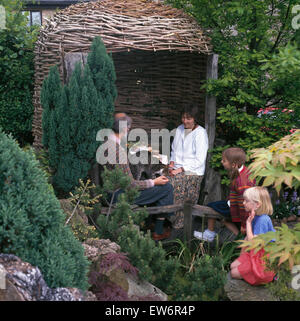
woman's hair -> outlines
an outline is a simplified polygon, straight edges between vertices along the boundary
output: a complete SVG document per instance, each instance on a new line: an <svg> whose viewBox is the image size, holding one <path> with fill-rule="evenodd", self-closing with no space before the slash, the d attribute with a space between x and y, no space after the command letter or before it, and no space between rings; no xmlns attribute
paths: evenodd
<svg viewBox="0 0 300 321"><path fill-rule="evenodd" d="M229 171L229 175L230 179L232 182L239 176L239 172L238 168L245 164L246 160L246 154L243 149L236 147L232 147L225 149L222 153L222 157L223 157L231 164L236 164L237 166L237 168L233 168L230 170Z"/></svg>
<svg viewBox="0 0 300 321"><path fill-rule="evenodd" d="M189 105L185 105L184 109L182 110L181 115L182 117L185 114L193 118L194 118L195 122L198 123L199 123L199 107L197 105L193 104L187 104Z"/></svg>
<svg viewBox="0 0 300 321"><path fill-rule="evenodd" d="M255 211L257 216L258 215L266 214L271 216L273 212L273 208L268 190L264 187L258 186L254 186L256 187L251 187L245 190L242 196L248 200L255 202L259 202L260 204L259 208Z"/></svg>

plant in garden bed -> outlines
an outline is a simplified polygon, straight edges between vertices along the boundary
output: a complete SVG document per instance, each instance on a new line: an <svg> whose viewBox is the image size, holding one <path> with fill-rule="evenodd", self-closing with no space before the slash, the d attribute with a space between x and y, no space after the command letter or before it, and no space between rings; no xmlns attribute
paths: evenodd
<svg viewBox="0 0 300 321"><path fill-rule="evenodd" d="M35 149L30 145L26 144L22 149L27 152L28 151L32 152L35 156L39 163L39 167L43 170L46 175L48 179L48 183L50 184L52 183L52 179L53 171L50 166L49 163L49 156L48 152L44 149L43 148L39 149Z"/></svg>
<svg viewBox="0 0 300 321"><path fill-rule="evenodd" d="M22 260L39 267L49 287L76 287L87 290L87 275L89 263L84 255L84 250L81 244L74 236L69 226L64 226L65 216L51 186L47 182L46 174L41 170L33 153L23 151L13 139L0 131L0 249L0 253L10 253L19 256Z"/></svg>
<svg viewBox="0 0 300 321"><path fill-rule="evenodd" d="M93 211L95 206L100 202L101 194L96 194L93 198L92 193L97 187L88 179L84 183L80 178L79 182L79 186L75 188L74 193L70 192L70 198L68 199L74 207L72 212L66 220L65 225L71 224L70 225L75 236L80 242L84 242L86 240L90 238L97 238L98 234L94 225L91 225L87 223L85 224L82 219L78 219L78 217L74 216L77 210L87 216Z"/></svg>
<svg viewBox="0 0 300 321"><path fill-rule="evenodd" d="M230 270L230 265L240 254L240 250L237 243L234 241L232 242L224 242L221 247L218 251L217 253L222 256L223 261L224 269L228 271ZM242 236L240 233L236 238L236 240L241 238Z"/></svg>
<svg viewBox="0 0 300 321"><path fill-rule="evenodd" d="M186 270L176 274L175 281L171 287L170 285L170 295L172 300L195 301L217 301L224 298L224 287L226 280L226 272L223 267L222 257L220 255L216 256L210 256L206 254L200 256L196 256L191 266L190 270Z"/></svg>
<svg viewBox="0 0 300 321"><path fill-rule="evenodd" d="M298 164L300 157L300 128L292 134L285 136L275 143L266 148L261 148L252 150L251 158L255 160L250 164L249 168L252 174L258 184L262 179L263 181L262 185L267 187L275 185L274 186L278 194L284 183L291 189L297 190L300 186L300 168Z"/></svg>
<svg viewBox="0 0 300 321"><path fill-rule="evenodd" d="M85 179L96 163L95 155L99 144L96 139L97 132L104 128L111 128L113 119L114 103L117 93L115 85L116 77L112 57L106 53L106 49L100 37L96 37L91 46L91 50L87 58L87 63L82 67L80 63L76 64L69 81L66 85L61 84L59 72L57 66L52 66L48 76L44 80L41 92L41 101L43 108L42 124L43 130L43 144L49 153L49 163L54 172L53 177L53 185L58 195L66 195L76 187L80 178Z"/></svg>
<svg viewBox="0 0 300 321"><path fill-rule="evenodd" d="M134 188L130 188L130 180L128 176L123 173L120 169L116 168L115 170L111 171L104 169L102 176L103 185L101 193L103 197L108 199L108 191L112 196L117 190L121 189L125 191L119 197L117 203L113 205L111 202L107 202L109 207L109 213L106 215L99 215L96 225L99 238L108 238L112 241L120 245L122 252L127 253L130 263L139 270L139 277L152 283L159 288L165 291L172 281L178 265L176 261L172 258L167 258L166 253L160 242L157 245L152 239L149 232L145 233L139 229L143 226L145 220L148 215L146 209L133 212L131 205L138 194L138 190Z"/></svg>
<svg viewBox="0 0 300 321"><path fill-rule="evenodd" d="M129 300L128 294L123 288L116 284L110 281L109 277L107 275L111 268L118 269L132 274L137 276L138 270L132 266L127 257L125 253L110 253L105 255L99 266L99 271L92 271L89 276L89 283L92 285L90 289L96 296L99 301L120 301Z"/></svg>
<svg viewBox="0 0 300 321"><path fill-rule="evenodd" d="M285 223L288 221L295 221L300 219L300 198L298 195L297 191L293 191L291 196L288 192L284 192L282 199L278 199L275 204L274 207L274 211L272 217L275 220L280 220L284 222Z"/></svg>
<svg viewBox="0 0 300 321"><path fill-rule="evenodd" d="M186 243L178 239L167 243L172 246L172 250L168 254L173 256L178 260L180 267L177 272L174 281L169 288L170 300L178 300L189 301L193 300L202 301L215 301L224 299L225 295L223 290L226 278L226 272L224 269L224 262L222 256L218 253L214 255L210 255L208 254L203 242L192 242L189 248Z"/></svg>
<svg viewBox="0 0 300 321"><path fill-rule="evenodd" d="M0 28L0 98L0 125L5 133L11 133L22 147L27 143L33 143L33 137L31 132L34 107L32 101L34 82L34 44L37 38L38 26L29 27L27 17L22 13L23 7L22 1L16 0L1 0L0 5L5 8L5 28Z"/></svg>

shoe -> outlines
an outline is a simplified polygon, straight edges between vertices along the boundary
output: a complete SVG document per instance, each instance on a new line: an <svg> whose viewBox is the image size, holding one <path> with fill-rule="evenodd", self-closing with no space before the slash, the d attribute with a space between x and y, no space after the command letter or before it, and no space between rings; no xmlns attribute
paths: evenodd
<svg viewBox="0 0 300 321"><path fill-rule="evenodd" d="M163 234L158 234L154 232L152 234L152 239L156 241L157 241L169 238L171 234L171 229L164 229L164 230Z"/></svg>
<svg viewBox="0 0 300 321"><path fill-rule="evenodd" d="M194 231L194 237L200 240L209 241L207 242L212 242L214 239L216 235L216 232L211 231L207 229L202 233L203 232Z"/></svg>

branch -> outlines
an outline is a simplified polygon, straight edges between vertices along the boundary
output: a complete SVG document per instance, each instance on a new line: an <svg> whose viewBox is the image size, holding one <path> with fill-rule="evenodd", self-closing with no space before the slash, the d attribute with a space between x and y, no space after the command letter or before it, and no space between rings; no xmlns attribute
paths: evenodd
<svg viewBox="0 0 300 321"><path fill-rule="evenodd" d="M118 189L114 191L112 196L111 199L109 206L108 212L106 218L106 224L107 224L109 216L110 216L111 209L113 202L115 193L120 189Z"/></svg>
<svg viewBox="0 0 300 321"><path fill-rule="evenodd" d="M289 2L289 3L286 14L284 22L280 31L278 34L278 35L273 47L272 48L270 52L271 54L274 51L278 44L279 44L280 40L279 40L282 34L286 24L287 20L287 19L289 15L291 4L291 0Z"/></svg>
<svg viewBox="0 0 300 321"><path fill-rule="evenodd" d="M75 206L71 215L66 222L65 225L66 226L69 222L75 213L76 210L80 202L80 199L81 197L84 193L87 187L87 184L84 188L84 189L79 198Z"/></svg>

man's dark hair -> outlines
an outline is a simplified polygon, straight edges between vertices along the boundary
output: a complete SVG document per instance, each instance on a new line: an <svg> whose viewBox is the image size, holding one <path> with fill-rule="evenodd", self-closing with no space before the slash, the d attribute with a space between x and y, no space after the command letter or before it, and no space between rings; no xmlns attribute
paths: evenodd
<svg viewBox="0 0 300 321"><path fill-rule="evenodd" d="M115 116L114 121L112 126L112 130L116 133L120 133L120 132L126 122L127 127L131 127L132 121L132 120L129 116L125 115L126 116L116 117Z"/></svg>

